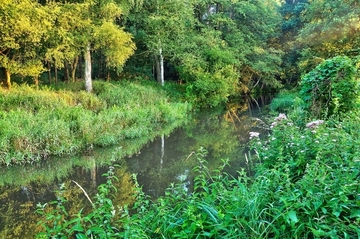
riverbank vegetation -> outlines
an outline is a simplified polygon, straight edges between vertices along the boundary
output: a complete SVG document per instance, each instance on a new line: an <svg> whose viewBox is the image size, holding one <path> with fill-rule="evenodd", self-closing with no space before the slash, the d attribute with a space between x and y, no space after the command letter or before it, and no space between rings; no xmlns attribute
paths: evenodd
<svg viewBox="0 0 360 239"><path fill-rule="evenodd" d="M222 168L213 172L209 171L206 165L206 151L202 149L192 155L198 159L198 165L193 169L197 176L191 184L192 191L184 190L184 182L172 184L165 192L165 196L153 201L142 192L139 184L135 195L135 203L125 207L116 207L111 200L116 191L111 183L116 178L107 176L108 182L101 187L90 214L79 213L76 217L67 214L66 199L59 193L58 200L51 203L55 210L48 212L48 205L38 205L38 212L42 214L44 219L41 223L46 230L38 234L38 238L48 238L52 236L86 238L96 237L101 238L115 237L124 238L278 238L354 238L360 237L360 210L359 167L360 137L359 132L360 118L359 111L350 113L340 121L333 120L310 122L304 127L292 120L296 113L282 114L275 118L272 125L271 135L264 140L260 140L257 133L252 132L251 147L254 153L249 163L255 164L255 177L249 177L242 168L235 177L221 172Z"/></svg>
<svg viewBox="0 0 360 239"><path fill-rule="evenodd" d="M276 238L360 238L359 147L359 59L360 9L358 0L285 0L225 0L221 1L203 0L186 1L174 0L38 1L30 0L16 1L4 0L0 6L0 64L4 88L0 88L0 163L7 165L30 163L55 155L60 156L117 144L126 139L156 136L157 129L184 120L188 107L207 108L223 106L231 100L237 101L248 95L284 89L269 107L278 115L274 120L267 121L269 136L263 136L254 131L249 135L252 139L247 162L254 167L255 175L250 177L240 169L239 175L234 177L207 169L205 150L190 154L198 159L198 166L194 169L197 176L190 191L184 191L182 183L171 186L164 196L153 202L136 187L135 202L118 209L111 199L115 193L113 167L106 176L108 181L100 187L89 213L85 210L76 214L67 212L65 192L60 190L58 200L52 203L52 209L40 204L37 211L45 216L41 224L45 229L37 237L80 238ZM109 83L109 79L129 79ZM161 89L150 82L158 82ZM93 82L93 76L102 80ZM75 82L82 78L81 86Z"/></svg>
<svg viewBox="0 0 360 239"><path fill-rule="evenodd" d="M360 114L359 107L346 111L337 111L330 118L327 113L317 120L309 120L309 115L313 116L311 108L306 107L307 95L296 100L286 115L281 113L269 122L269 136L263 137L257 132L250 132L250 145L249 162L255 170L255 175L250 176L241 168L235 177L222 172L227 162L217 170L211 172L206 166L206 150L202 149L191 154L198 162L194 170L196 176L189 189L184 188L185 182L174 183L166 190L165 195L153 201L141 191L141 187L137 184L134 196L135 202L123 207L118 207L110 200L116 192L113 183L116 178L112 173L113 167L106 176L107 182L99 187L99 193L92 205L92 210L89 214L80 212L75 216L67 214L66 200L61 190L58 194L58 200L51 203L53 210L48 211L48 204L38 205L38 211L45 219L39 223L46 229L38 234L37 238L50 238L54 236L65 238L73 236L77 238L106 238L110 237L129 238L322 238L356 238L360 236L360 145ZM360 98L359 91L355 89L357 100ZM314 69L318 72L324 65ZM339 106L344 102L338 100Z"/></svg>
<svg viewBox="0 0 360 239"><path fill-rule="evenodd" d="M114 146L127 139L140 138L153 139L161 127L176 127L186 118L186 114L189 109L186 103L176 103L166 96L166 92L157 85L146 82L108 82L94 81L94 94L89 94L84 91L79 91L79 84L66 84L56 90L46 87L40 89L26 85L18 86L14 85L11 91L0 89L1 115L0 121L1 129L0 146L1 144L0 155L1 164L9 165L29 163L45 159L50 156L61 156L78 153L90 150L94 147ZM65 88L72 86L72 90Z"/></svg>

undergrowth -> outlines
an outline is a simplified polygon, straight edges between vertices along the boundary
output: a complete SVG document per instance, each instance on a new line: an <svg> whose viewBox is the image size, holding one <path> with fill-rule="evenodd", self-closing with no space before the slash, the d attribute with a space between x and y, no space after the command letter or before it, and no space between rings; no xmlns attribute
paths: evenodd
<svg viewBox="0 0 360 239"><path fill-rule="evenodd" d="M56 90L48 87L38 88L25 85L16 85L10 90L0 89L0 124L1 128L0 137L0 164L9 165L29 163L45 159L49 156L58 156L78 153L90 147L100 147L114 145L125 139L145 137L151 138L155 137L158 130L168 124L174 124L175 128L180 122L185 120L189 107L186 103L175 103L168 98L165 91L158 86L145 83L124 81L120 82L108 82L94 81L94 94L89 94L83 91L71 91L72 85L64 85Z"/></svg>
<svg viewBox="0 0 360 239"><path fill-rule="evenodd" d="M45 232L39 233L38 238L160 238L360 238L360 137L358 129L360 123L358 114L354 113L341 121L309 122L306 127L300 127L283 114L275 119L270 136L262 141L257 133L252 132L251 148L254 153L249 160L255 164L256 177L247 176L244 170L240 170L237 177L230 176L222 171L227 164L226 160L218 170L211 172L206 166L206 150L202 149L192 155L197 158L198 164L194 169L196 176L191 185L192 191L185 190L183 182L171 184L164 196L153 201L141 191L141 187L137 184L134 204L117 208L111 201L111 192L116 194L116 190L112 187L111 178L99 188L101 197L96 197L97 202L91 213L83 215L80 210L77 216L66 215L66 209L58 202L54 202L58 208L45 214L45 205L39 205L39 212L47 216L42 223ZM64 237L55 237L60 234Z"/></svg>

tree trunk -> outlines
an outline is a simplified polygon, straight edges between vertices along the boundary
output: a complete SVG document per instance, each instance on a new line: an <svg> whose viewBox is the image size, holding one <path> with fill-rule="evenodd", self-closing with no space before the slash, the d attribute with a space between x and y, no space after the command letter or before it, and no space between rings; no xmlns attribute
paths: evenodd
<svg viewBox="0 0 360 239"><path fill-rule="evenodd" d="M162 48L159 48L159 54L160 55L156 56L156 66L157 80L159 84L164 85L164 61L162 53Z"/></svg>
<svg viewBox="0 0 360 239"><path fill-rule="evenodd" d="M79 57L77 56L73 61L71 65L71 79L74 83L76 76L76 71L78 63Z"/></svg>
<svg viewBox="0 0 360 239"><path fill-rule="evenodd" d="M55 84L59 83L58 82L58 73L56 65L56 61L55 64L54 69L55 73L54 71L55 77Z"/></svg>
<svg viewBox="0 0 360 239"><path fill-rule="evenodd" d="M34 76L33 79L34 81L34 85L37 86L39 85L39 77L38 76Z"/></svg>
<svg viewBox="0 0 360 239"><path fill-rule="evenodd" d="M63 79L67 82L68 82L70 78L69 71L69 66L68 61L65 61L64 67L65 65L65 77L64 78L66 79Z"/></svg>
<svg viewBox="0 0 360 239"><path fill-rule="evenodd" d="M5 68L4 69L5 74L6 78L6 82L5 83L7 88L10 89L11 87L11 75L9 70Z"/></svg>
<svg viewBox="0 0 360 239"><path fill-rule="evenodd" d="M91 70L91 59L90 44L88 44L86 50L84 54L85 68L85 88L87 92L92 92L92 87Z"/></svg>
<svg viewBox="0 0 360 239"><path fill-rule="evenodd" d="M50 62L47 63L48 69L48 76L49 84L53 83L52 82L51 70L51 66Z"/></svg>

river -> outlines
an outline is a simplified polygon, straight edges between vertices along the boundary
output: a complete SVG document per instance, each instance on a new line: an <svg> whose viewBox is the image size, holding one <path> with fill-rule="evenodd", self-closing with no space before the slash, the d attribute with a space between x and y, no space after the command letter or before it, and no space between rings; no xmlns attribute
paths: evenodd
<svg viewBox="0 0 360 239"><path fill-rule="evenodd" d="M209 169L215 169L222 164L222 159L229 159L229 165L225 169L229 174L236 175L237 171L245 169L249 174L251 170L246 158L249 132L258 126L261 111L257 104L246 103L242 105L236 104L230 105L225 113L212 111L204 112L199 115L189 117L189 122L183 127L176 129L168 135L159 133L159 137L150 142L144 142L140 139L124 142L116 147L90 150L84 155L58 158L32 165L0 168L0 238L33 238L37 231L42 229L36 224L40 217L35 211L37 203L43 204L56 199L54 191L59 190L60 185L65 185L64 197L69 201L65 204L70 215L74 215L82 208L91 208L88 201L82 190L83 189L91 196L95 195L97 186L102 183L105 179L102 175L107 172L110 164L115 166L115 175L119 180L114 183L118 190L113 204L122 205L131 203L134 183L131 175L137 174L137 180L144 192L155 199L163 194L170 183L182 181L185 189L191 189L192 175L192 169L197 162L193 154L202 147L208 151L206 158ZM261 105L268 103L268 99L262 99Z"/></svg>

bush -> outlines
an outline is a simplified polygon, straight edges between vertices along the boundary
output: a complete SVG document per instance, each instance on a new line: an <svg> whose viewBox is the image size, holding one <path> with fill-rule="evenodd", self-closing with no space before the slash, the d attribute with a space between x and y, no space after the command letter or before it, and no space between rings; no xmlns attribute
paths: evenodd
<svg viewBox="0 0 360 239"><path fill-rule="evenodd" d="M306 107L311 113L311 114L317 118L326 118L333 115L342 115L349 111L356 109L358 107L359 87L358 79L356 78L357 70L356 64L349 58L345 56L337 56L327 60L320 64L313 70L303 77L301 83L301 95L306 105Z"/></svg>

